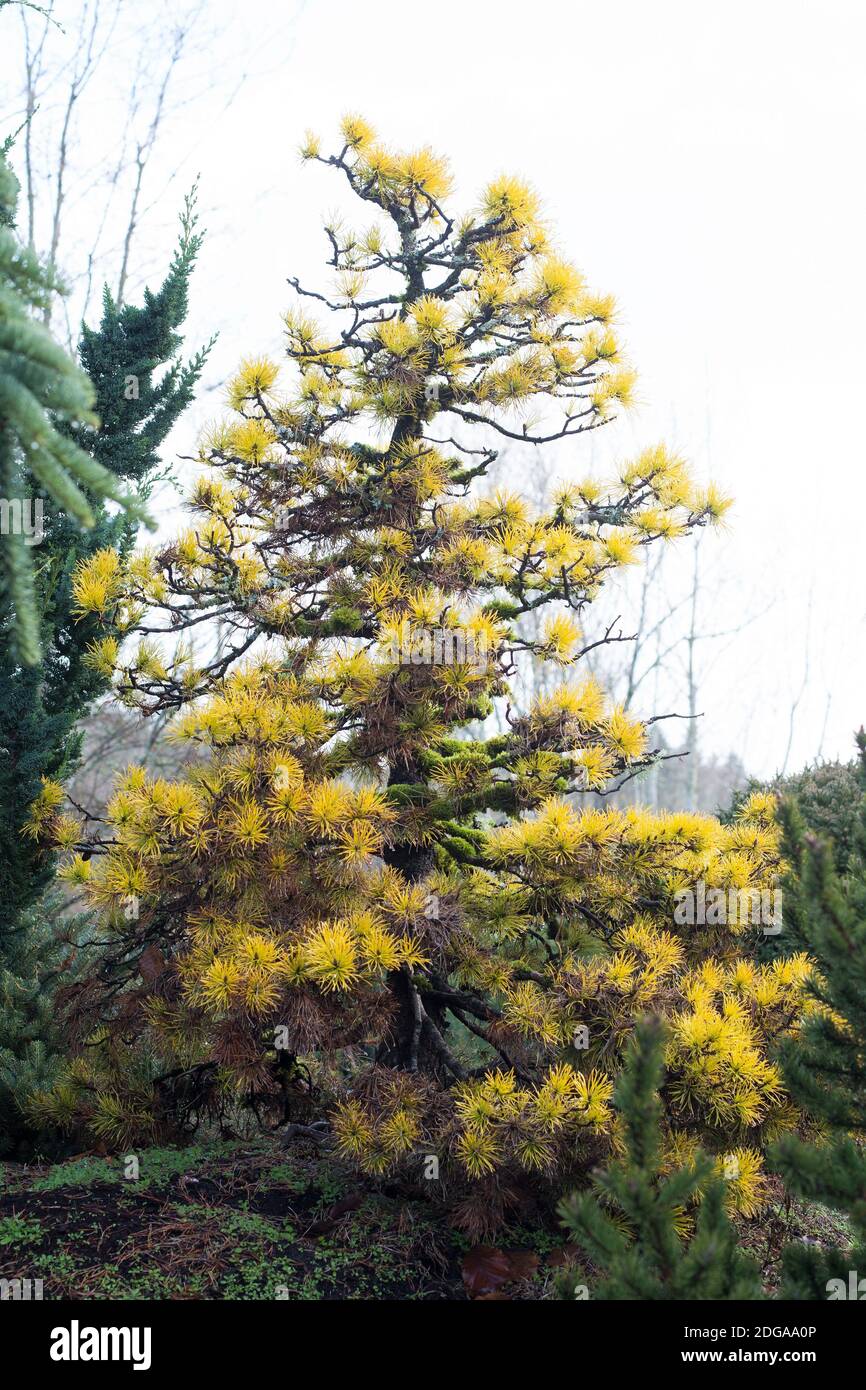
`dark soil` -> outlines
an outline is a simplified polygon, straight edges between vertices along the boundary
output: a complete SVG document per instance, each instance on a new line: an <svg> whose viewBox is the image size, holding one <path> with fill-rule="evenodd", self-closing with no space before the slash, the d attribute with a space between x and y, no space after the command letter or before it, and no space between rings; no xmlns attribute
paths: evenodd
<svg viewBox="0 0 866 1390"><path fill-rule="evenodd" d="M469 1243L449 1226L440 1206L423 1194L362 1181L302 1138L284 1149L274 1142L196 1146L184 1150L152 1149L140 1153L138 1180L124 1177L123 1160L87 1155L51 1167L0 1164L0 1279L43 1279L43 1298L120 1299L465 1300L461 1263ZM542 1297L539 1278L528 1297Z"/></svg>
<svg viewBox="0 0 866 1390"><path fill-rule="evenodd" d="M89 1154L54 1165L0 1164L0 1280L42 1280L43 1299L270 1300L464 1300L471 1296L529 1300L552 1298L579 1252L564 1246L555 1221L502 1231L494 1249L474 1247L450 1224L446 1209L422 1187L361 1179L314 1143L300 1136L284 1147L274 1140L196 1145L183 1149L149 1149L137 1155L138 1176L127 1176L128 1160ZM791 1239L806 1239L820 1245L847 1244L850 1235L836 1217L815 1205L786 1203L780 1191L759 1219L740 1223L742 1244L761 1262L768 1297L777 1291L781 1248Z"/></svg>

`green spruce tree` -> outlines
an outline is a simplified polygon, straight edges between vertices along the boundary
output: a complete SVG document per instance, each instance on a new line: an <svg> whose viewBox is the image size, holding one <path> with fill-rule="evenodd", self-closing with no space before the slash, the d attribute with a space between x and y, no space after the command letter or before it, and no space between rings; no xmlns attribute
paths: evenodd
<svg viewBox="0 0 866 1390"><path fill-rule="evenodd" d="M50 889L35 904L22 913L14 933L6 934L0 954L0 1157L29 1158L35 1151L49 1156L58 1149L51 1136L36 1136L26 1122L23 1109L29 1095L54 1080L62 1047L55 1020L57 985L74 979L77 961L76 954L91 933L91 922L86 914L70 914L61 893Z"/></svg>
<svg viewBox="0 0 866 1390"><path fill-rule="evenodd" d="M596 1178L596 1190L574 1194L560 1205L561 1216L574 1241L589 1257L600 1275L569 1276L569 1288L563 1282L563 1293L572 1297L575 1278L589 1288L591 1297L601 1300L721 1300L761 1298L761 1286L756 1264L738 1249L738 1236L725 1211L723 1182L715 1176L713 1163L703 1155L665 1175L661 1166L661 1123L663 1108L658 1092L664 1076L664 1029L659 1020L647 1019L638 1025L632 1050L616 1088L615 1101L623 1117L625 1153ZM681 1231L683 1214L699 1196L693 1230L688 1239Z"/></svg>
<svg viewBox="0 0 866 1390"><path fill-rule="evenodd" d="M86 928L81 919L69 919L50 890L53 860L21 832L42 777L67 778L76 766L82 742L81 719L107 686L106 675L88 658L96 620L75 614L70 580L75 564L109 545L126 554L134 544L145 503L161 473L160 447L177 419L192 400L210 345L186 362L180 356L190 277L201 245L192 190L183 210L179 243L164 282L157 292L145 291L142 305L117 305L106 287L100 327L82 329L78 368L57 349L24 311L14 339L4 334L9 322L1 312L7 301L0 288L0 375L9 365L19 378L35 383L25 362L28 350L65 370L93 411L43 412L60 459L87 459L76 474L84 508L72 509L35 473L43 509L42 538L19 565L18 536L1 536L7 582L0 596L0 854L5 869L0 904L0 1136L0 1148L19 1150L24 1137L19 1103L27 1093L49 1081L59 1043L52 1035L54 987L74 972L76 935ZM6 431L5 465L22 488L28 457L22 433ZM27 264L32 284L47 292L47 280L36 262L15 245L13 260ZM0 184L10 225L16 187L2 184L9 167L0 163ZM111 510L104 502L128 493L135 504ZM15 342L22 352L14 358L8 347ZM45 407L58 401L47 389ZM0 276L3 253L11 243L0 243ZM98 432L87 422L99 418Z"/></svg>
<svg viewBox="0 0 866 1390"><path fill-rule="evenodd" d="M11 594L0 600L0 853L6 874L0 909L0 954L4 930L10 930L18 914L36 902L51 877L51 860L21 835L21 828L43 777L66 779L74 769L82 740L79 721L108 684L106 675L89 660L88 650L95 637L107 634L94 617L76 616L70 578L77 563L109 545L126 554L136 541L137 521L125 511L110 511L96 496L88 497L93 524L84 531L69 514L44 498L44 536L36 551L34 597L42 659L38 668L17 661L16 608ZM93 384L101 427L97 434L71 425L74 445L91 450L91 462L134 491L144 505L160 473L159 449L178 417L191 402L210 344L185 363L179 355L182 341L179 331L187 316L189 282L203 239L197 228L194 189L184 204L179 242L164 283L156 293L145 290L142 306L117 306L106 286L99 329L83 328L79 357Z"/></svg>
<svg viewBox="0 0 866 1390"><path fill-rule="evenodd" d="M792 868L785 886L785 921L816 963L812 989L819 1007L809 1016L799 1036L784 1045L781 1060L787 1086L796 1103L816 1120L824 1134L813 1144L793 1135L780 1139L771 1157L789 1190L845 1214L852 1229L852 1247L823 1251L816 1246L794 1243L785 1250L783 1293L787 1298L819 1300L849 1296L866 1275L866 1061L863 1044L866 1039L866 733L861 729L857 737L863 798L847 875L838 874L832 845L805 830L796 802L782 803L786 856Z"/></svg>
<svg viewBox="0 0 866 1390"><path fill-rule="evenodd" d="M1 555L5 602L11 613L16 657L23 665L36 666L40 657L38 605L33 591L33 563L28 542L34 539L35 524L25 527L22 517L25 508L28 514L38 488L83 527L94 525L93 497L101 502L110 498L120 503L130 516L142 517L140 503L121 486L118 478L60 426L65 422L78 433L99 426L94 389L87 376L54 341L33 315L46 307L51 294L60 287L54 275L29 248L21 244L14 230L19 184L6 159L7 147L0 150L0 502L3 506Z"/></svg>

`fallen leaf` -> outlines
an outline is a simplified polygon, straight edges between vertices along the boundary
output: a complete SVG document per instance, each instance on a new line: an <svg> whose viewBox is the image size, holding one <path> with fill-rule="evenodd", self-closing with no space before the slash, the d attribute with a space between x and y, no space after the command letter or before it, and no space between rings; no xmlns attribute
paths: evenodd
<svg viewBox="0 0 866 1390"><path fill-rule="evenodd" d="M507 1256L511 1270L511 1279L520 1280L531 1278L540 1266L540 1258L534 1251L528 1250L507 1251Z"/></svg>
<svg viewBox="0 0 866 1390"><path fill-rule="evenodd" d="M579 1256L578 1248L574 1245L569 1243L564 1246L550 1251L547 1256L546 1261L549 1266L556 1267L564 1266L576 1262Z"/></svg>
<svg viewBox="0 0 866 1390"><path fill-rule="evenodd" d="M475 1247L467 1253L462 1262L462 1276L464 1284L471 1295L476 1297L482 1294L491 1292L514 1277L509 1256L500 1249L484 1245Z"/></svg>
<svg viewBox="0 0 866 1390"><path fill-rule="evenodd" d="M329 1234L337 1227L340 1217L358 1209L363 1203L365 1194L357 1191L331 1206L322 1219L312 1224L305 1232L305 1236L318 1236Z"/></svg>

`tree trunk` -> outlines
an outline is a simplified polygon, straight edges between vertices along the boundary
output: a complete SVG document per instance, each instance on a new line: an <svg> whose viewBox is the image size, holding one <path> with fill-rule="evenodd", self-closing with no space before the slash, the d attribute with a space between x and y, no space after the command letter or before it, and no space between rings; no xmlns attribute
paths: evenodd
<svg viewBox="0 0 866 1390"><path fill-rule="evenodd" d="M441 1006L428 1001L423 1006L407 972L401 970L389 973L387 984L396 1004L395 1014L387 1036L378 1048L376 1060L382 1065L409 1071L418 1071L433 1075L442 1083L449 1081L453 1077L445 1062L441 1045L435 1035L433 1028L444 1038L449 1025L447 1011ZM383 857L386 863L398 871L410 883L418 882L429 874L435 866L435 856L432 849L402 844L384 850ZM422 782L411 767L398 776L392 767L388 784Z"/></svg>

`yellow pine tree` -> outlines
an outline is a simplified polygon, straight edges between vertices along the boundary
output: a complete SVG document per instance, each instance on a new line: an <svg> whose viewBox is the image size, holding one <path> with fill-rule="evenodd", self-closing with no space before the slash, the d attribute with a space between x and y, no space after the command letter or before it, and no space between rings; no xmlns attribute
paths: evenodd
<svg viewBox="0 0 866 1390"><path fill-rule="evenodd" d="M331 287L311 292L293 280L296 301L285 317L287 363L247 359L228 389L229 417L206 434L188 528L158 553L96 555L74 577L80 612L107 616L129 639L97 642L89 659L114 678L118 698L148 714L174 712L173 734L191 747L188 775L172 783L129 769L108 808L111 833L84 858L84 831L49 784L33 810L32 833L66 849L65 877L86 885L112 929L99 970L72 1000L79 1034L104 1043L87 1051L104 1070L96 1088L79 1069L35 1107L56 1122L85 1118L118 1143L168 1115L164 1077L185 1077L185 1116L198 1104L285 1104L285 1059L345 1057L330 1117L340 1151L374 1174L434 1154L485 1192L489 1210L521 1173L535 1182L589 1163L618 1139L608 1100L636 1019L651 1010L671 1018L666 1097L672 1164L698 1142L742 1160L731 1194L744 1211L759 1202L763 1135L792 1121L771 1046L797 1023L806 963L753 966L741 925L677 925L673 895L699 880L725 890L767 889L780 864L772 803L756 796L729 828L706 816L598 809L580 799L614 787L654 760L650 732L581 673L581 615L609 575L659 545L721 519L728 503L663 446L649 447L611 479L567 481L540 511L496 484L497 439L540 449L604 426L633 396L634 374L621 360L612 299L593 293L553 245L531 188L500 177L463 218L450 211L448 165L428 148L401 154L381 145L362 119L348 117L333 155L309 136L303 157L338 173L371 221L357 230L334 218L326 228ZM527 659L557 662L564 681L490 737L472 734ZM153 1058L155 1107L141 1104L141 1055ZM519 618L546 609L537 639L520 636ZM191 639L218 620L224 638L215 650ZM456 1034L475 1037L476 1062L457 1046ZM137 1078L126 1109L122 1077Z"/></svg>

